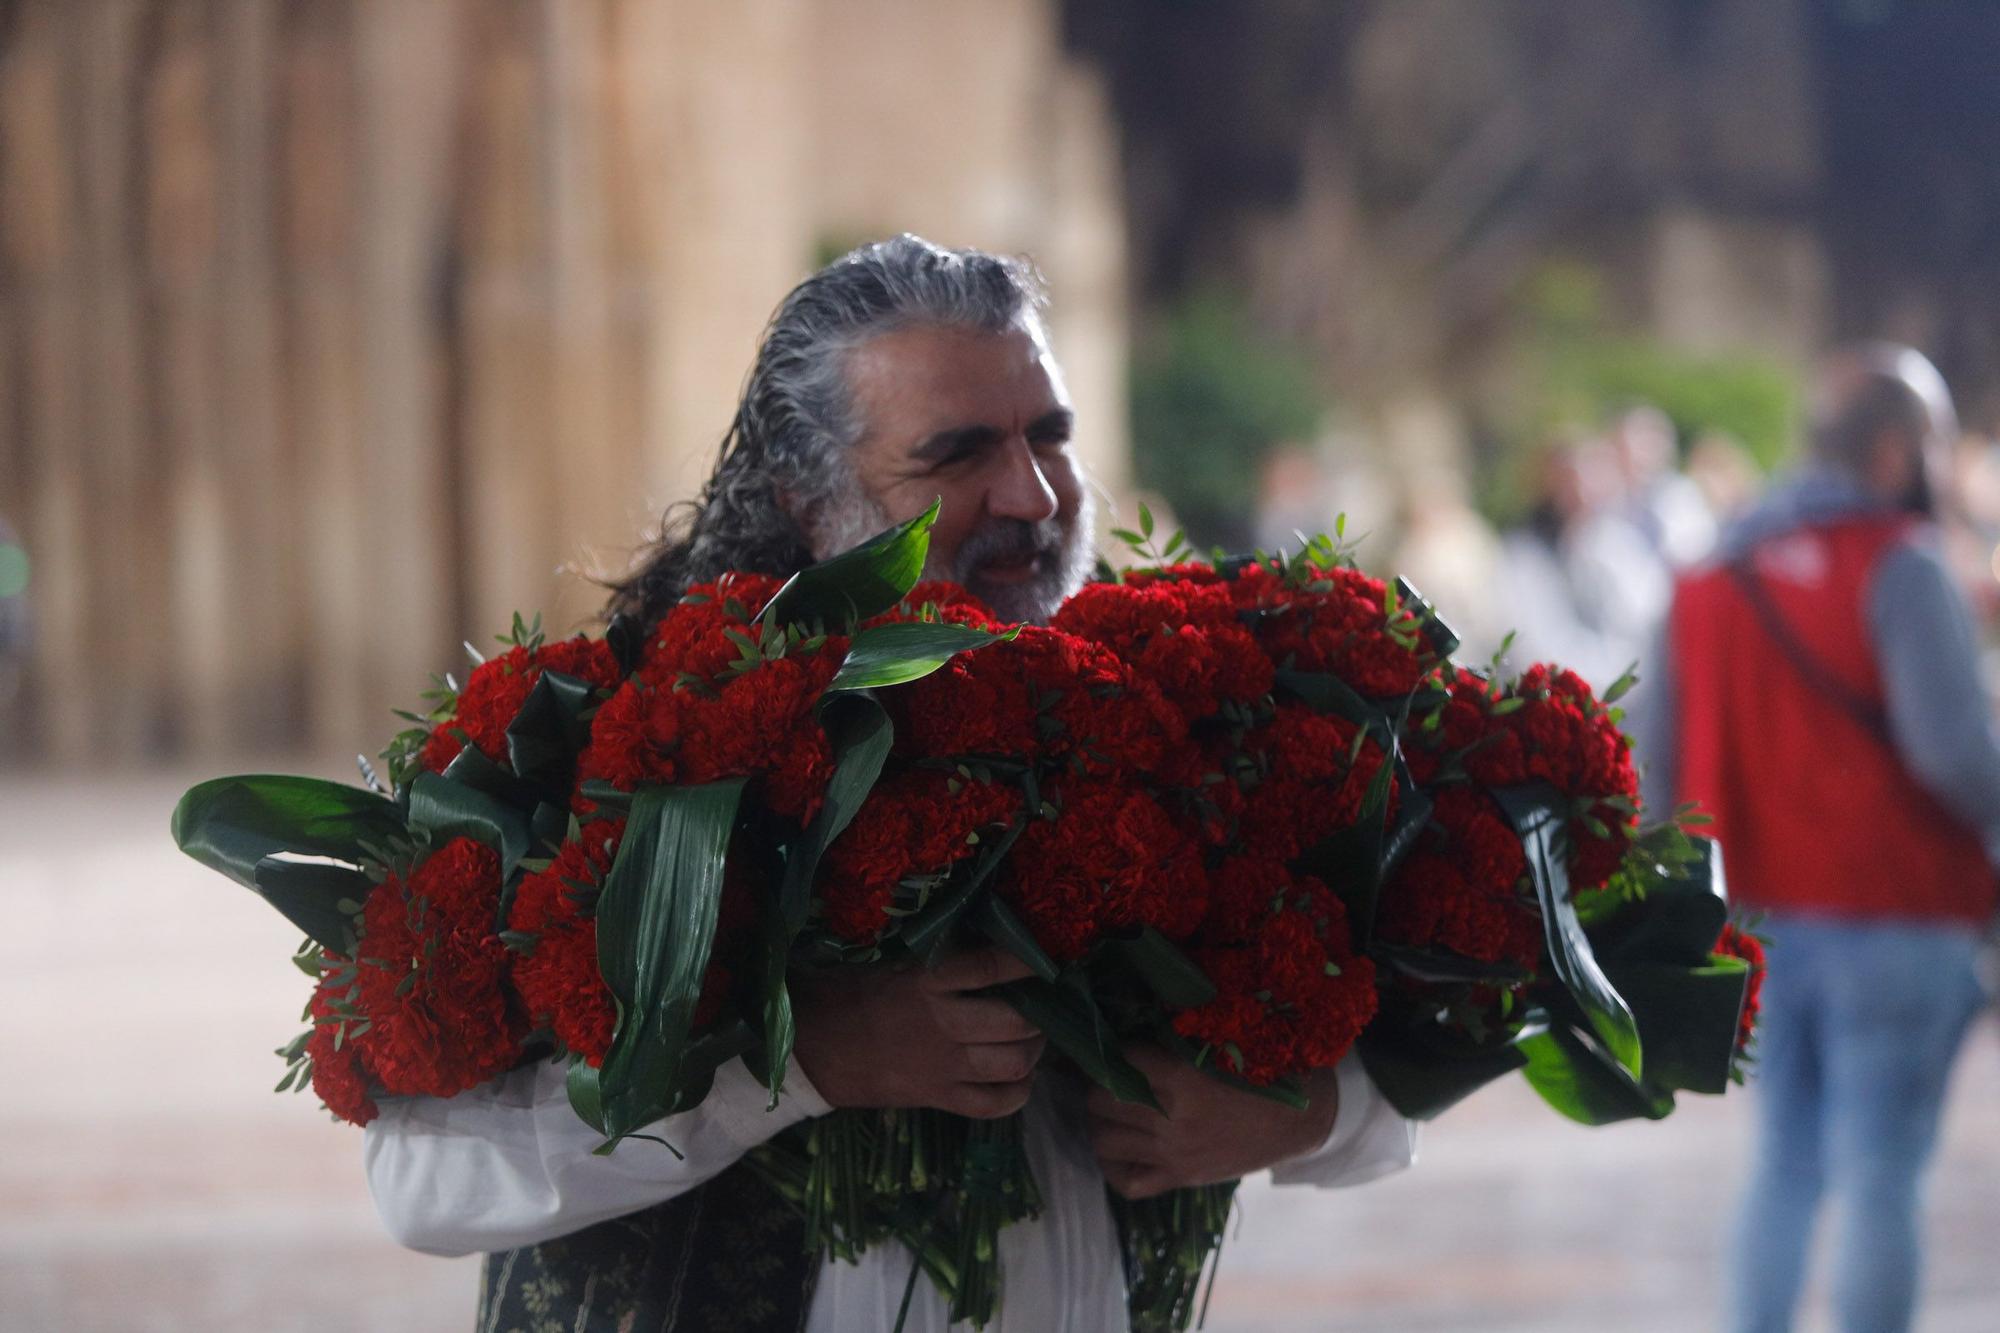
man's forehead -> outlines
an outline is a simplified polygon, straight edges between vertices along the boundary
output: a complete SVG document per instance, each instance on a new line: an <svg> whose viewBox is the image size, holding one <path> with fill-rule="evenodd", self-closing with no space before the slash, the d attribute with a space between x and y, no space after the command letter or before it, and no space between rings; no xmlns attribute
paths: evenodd
<svg viewBox="0 0 2000 1333"><path fill-rule="evenodd" d="M871 426L887 415L908 430L996 418L991 424L1002 424L1024 412L1032 416L1069 403L1060 371L1037 324L1018 324L1000 332L922 324L877 335L849 352L848 371L857 406Z"/></svg>

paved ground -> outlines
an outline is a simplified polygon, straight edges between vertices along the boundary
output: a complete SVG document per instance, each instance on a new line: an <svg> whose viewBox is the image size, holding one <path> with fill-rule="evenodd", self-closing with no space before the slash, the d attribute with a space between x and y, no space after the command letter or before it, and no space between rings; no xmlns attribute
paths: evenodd
<svg viewBox="0 0 2000 1333"><path fill-rule="evenodd" d="M171 850L166 816L186 774L87 781L0 780L0 1054L13 1077L0 1082L0 1330L256 1331L459 1330L470 1325L474 1265L400 1252L379 1234L359 1176L359 1132L328 1122L306 1098L270 1094L281 1068L269 1050L291 1034L306 988L286 959L295 935L277 916ZM1743 1099L1692 1101L1668 1123L1586 1131L1557 1120L1518 1085L1491 1089L1428 1130L1418 1170L1339 1196L1251 1187L1216 1290L1209 1328L1227 1333L1302 1333L1306 1330L1673 1331L1712 1328L1720 1210L1744 1157ZM1936 1182L1924 1329L1941 1333L2000 1330L2000 1029L1989 1018L1978 1031L1958 1077Z"/></svg>

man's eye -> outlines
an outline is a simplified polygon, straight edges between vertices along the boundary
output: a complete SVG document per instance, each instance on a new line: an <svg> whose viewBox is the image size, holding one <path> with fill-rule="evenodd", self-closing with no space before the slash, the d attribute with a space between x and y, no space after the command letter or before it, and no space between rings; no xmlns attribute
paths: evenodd
<svg viewBox="0 0 2000 1333"><path fill-rule="evenodd" d="M1056 452L1066 447L1070 442L1070 434L1065 431L1046 431L1030 436L1029 441L1032 448L1045 452Z"/></svg>

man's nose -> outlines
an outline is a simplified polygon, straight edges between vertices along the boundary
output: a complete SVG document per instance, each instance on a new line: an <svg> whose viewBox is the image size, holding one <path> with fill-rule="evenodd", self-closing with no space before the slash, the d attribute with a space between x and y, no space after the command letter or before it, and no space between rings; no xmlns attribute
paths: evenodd
<svg viewBox="0 0 2000 1333"><path fill-rule="evenodd" d="M1059 509L1059 500L1025 438L1017 436L1006 442L995 464L997 471L989 486L986 501L987 512L996 517L1021 519L1030 522L1040 522L1055 516Z"/></svg>

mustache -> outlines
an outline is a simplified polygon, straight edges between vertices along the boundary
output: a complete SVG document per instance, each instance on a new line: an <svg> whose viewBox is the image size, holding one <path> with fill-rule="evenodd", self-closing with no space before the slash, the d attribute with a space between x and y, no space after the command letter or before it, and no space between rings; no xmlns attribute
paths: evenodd
<svg viewBox="0 0 2000 1333"><path fill-rule="evenodd" d="M954 574L957 581L964 582L989 563L1017 563L1033 558L1051 558L1060 554L1064 544L1064 529L1056 519L1050 518L1038 522L1016 519L995 520L975 531L962 542L956 557Z"/></svg>

